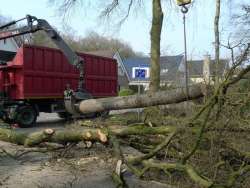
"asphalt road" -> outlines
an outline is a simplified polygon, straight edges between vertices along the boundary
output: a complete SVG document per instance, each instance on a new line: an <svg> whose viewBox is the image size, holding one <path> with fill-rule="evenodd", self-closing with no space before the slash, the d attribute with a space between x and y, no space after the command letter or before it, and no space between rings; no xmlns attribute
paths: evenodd
<svg viewBox="0 0 250 188"><path fill-rule="evenodd" d="M106 156L108 151L97 149L94 147L89 149L83 148L78 148L76 154L80 153L75 158L63 159L60 158L52 160L53 153L41 153L37 152L28 154L19 159L16 159L8 156L0 157L0 187L9 188L13 188L18 187L22 188L43 187L50 187L61 188L67 187L82 188L80 187L89 188L114 188L116 187L111 177L111 173L113 168L112 164L109 160L111 156ZM56 113L41 113L35 126L31 128L17 128L17 131L26 132L31 132L45 128L62 129L68 122L58 117ZM160 183L143 181L135 178L131 173L127 172L123 175L129 187L134 188L140 187L143 188L148 188L152 187L157 188L170 188L170 187ZM0 147L7 151L16 153L18 151L22 152L22 146L17 146L10 143L0 141ZM87 153L86 155L81 155L80 151L83 151ZM94 161L88 160L90 158L96 159ZM72 168L72 164L78 165Z"/></svg>
<svg viewBox="0 0 250 188"><path fill-rule="evenodd" d="M58 116L57 113L45 113L41 112L37 119L37 123L41 124L39 123L54 122L60 122L64 120Z"/></svg>

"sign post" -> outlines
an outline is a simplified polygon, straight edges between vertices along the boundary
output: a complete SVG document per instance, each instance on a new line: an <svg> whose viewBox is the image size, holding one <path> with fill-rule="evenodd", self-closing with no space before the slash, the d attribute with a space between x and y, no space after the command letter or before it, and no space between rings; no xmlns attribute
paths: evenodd
<svg viewBox="0 0 250 188"><path fill-rule="evenodd" d="M133 78L137 80L138 83L137 87L138 85L138 95L142 94L141 93L141 88L140 81L145 81L148 77L149 79L149 67L133 67L132 72L132 74ZM138 122L140 119L140 109L137 110L138 116Z"/></svg>

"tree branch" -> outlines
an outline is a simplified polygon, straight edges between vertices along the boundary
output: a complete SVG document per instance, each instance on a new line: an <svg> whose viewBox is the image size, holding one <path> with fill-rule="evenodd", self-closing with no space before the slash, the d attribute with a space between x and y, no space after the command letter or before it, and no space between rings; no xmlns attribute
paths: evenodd
<svg viewBox="0 0 250 188"><path fill-rule="evenodd" d="M209 188L212 187L213 183L212 181L207 178L206 178L201 175L190 165L185 164L185 165L178 163L167 163L161 162L147 161L143 161L143 165L148 168L154 168L161 169L165 171L174 170L182 172L184 172L195 182L203 187Z"/></svg>
<svg viewBox="0 0 250 188"><path fill-rule="evenodd" d="M149 159L153 157L160 151L169 145L169 144L174 136L175 136L176 132L172 132L163 142L158 145L152 150L147 154L145 155L130 159L129 162L135 165L136 164L137 164L144 160Z"/></svg>

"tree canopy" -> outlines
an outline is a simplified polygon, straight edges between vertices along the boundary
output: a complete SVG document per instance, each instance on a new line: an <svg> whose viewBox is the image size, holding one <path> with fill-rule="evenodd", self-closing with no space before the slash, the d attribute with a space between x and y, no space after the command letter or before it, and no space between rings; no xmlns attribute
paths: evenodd
<svg viewBox="0 0 250 188"><path fill-rule="evenodd" d="M86 51L84 52L93 51L100 51L107 50L116 52L117 50L121 55L121 56L125 58L137 56L141 56L142 54L138 52L135 52L129 44L119 39L113 38L109 38L101 35L93 31L89 31L91 32L88 32L86 37L77 37L70 33L61 33L61 35L70 47L77 51ZM42 32L38 32L33 34L33 43L37 45L41 45L51 47L56 47L50 40L46 35L46 34Z"/></svg>

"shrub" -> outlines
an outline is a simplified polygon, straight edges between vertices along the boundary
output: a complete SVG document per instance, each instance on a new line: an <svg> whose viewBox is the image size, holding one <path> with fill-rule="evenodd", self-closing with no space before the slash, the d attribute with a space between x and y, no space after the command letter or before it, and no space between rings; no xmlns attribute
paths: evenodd
<svg viewBox="0 0 250 188"><path fill-rule="evenodd" d="M121 89L119 92L119 96L127 96L135 94L134 93L134 91L130 89L126 88L125 89Z"/></svg>

